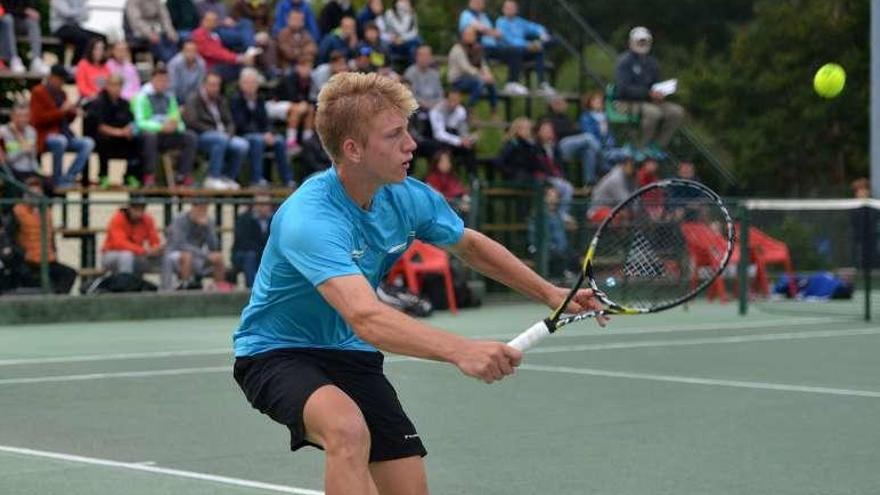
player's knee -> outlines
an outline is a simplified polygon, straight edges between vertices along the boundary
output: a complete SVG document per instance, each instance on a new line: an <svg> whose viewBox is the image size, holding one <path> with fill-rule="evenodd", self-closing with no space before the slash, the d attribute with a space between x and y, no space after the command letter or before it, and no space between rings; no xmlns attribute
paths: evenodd
<svg viewBox="0 0 880 495"><path fill-rule="evenodd" d="M370 433L362 417L339 417L323 431L324 447L328 455L333 455L351 459L368 459L370 444Z"/></svg>

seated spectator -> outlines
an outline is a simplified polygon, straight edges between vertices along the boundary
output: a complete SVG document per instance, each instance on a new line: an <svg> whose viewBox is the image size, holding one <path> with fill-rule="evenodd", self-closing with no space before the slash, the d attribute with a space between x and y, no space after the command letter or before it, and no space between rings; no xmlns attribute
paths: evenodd
<svg viewBox="0 0 880 495"><path fill-rule="evenodd" d="M183 43L181 51L172 58L168 65L168 74L170 78L170 87L178 102L186 102L192 93L197 92L202 83L207 72L205 60L199 55L196 43L192 40L188 40Z"/></svg>
<svg viewBox="0 0 880 495"><path fill-rule="evenodd" d="M147 45L156 60L167 63L177 51L177 44L179 40L179 36L174 26L169 12L163 0L126 0L124 11L126 32L125 36L128 41L140 45Z"/></svg>
<svg viewBox="0 0 880 495"><path fill-rule="evenodd" d="M318 19L318 26L322 36L326 36L340 26L343 18L349 16L353 21L356 15L351 4L351 0L329 0L325 2Z"/></svg>
<svg viewBox="0 0 880 495"><path fill-rule="evenodd" d="M549 120L542 120L537 125L535 133L537 143L540 149L539 159L535 176L539 180L548 183L557 190L559 197L559 210L565 219L571 218L569 214L570 206L574 190L574 186L566 179L562 165L562 161L553 125Z"/></svg>
<svg viewBox="0 0 880 495"><path fill-rule="evenodd" d="M186 40L190 38L192 31L197 28L200 22L200 16L197 8L193 0L166 0L166 7L168 11L173 25L178 34L180 40Z"/></svg>
<svg viewBox="0 0 880 495"><path fill-rule="evenodd" d="M232 98L230 106L237 135L246 139L249 145L249 159L251 167L250 176L251 186L262 187L268 186L268 182L264 177L263 166L264 152L267 147L273 151L277 169L282 183L287 187L295 187L293 176L287 156L285 138L273 133L270 124L266 109L266 102L258 93L261 77L257 71L247 67L242 72L239 78L239 92Z"/></svg>
<svg viewBox="0 0 880 495"><path fill-rule="evenodd" d="M464 164L470 178L476 177L476 158L475 147L478 135L470 133L468 122L468 114L466 110L461 104L461 93L453 87L447 94L446 98L429 111L429 117L433 138L442 146L451 150L452 154Z"/></svg>
<svg viewBox="0 0 880 495"><path fill-rule="evenodd" d="M553 87L546 81L544 59L544 53L550 37L547 31L542 25L526 20L518 15L518 3L514 0L505 0L502 7L502 16L497 19L496 27L500 34L499 43L507 52L509 71L510 69L509 80L518 81L522 62L533 61L536 75L540 91L549 94L556 93Z"/></svg>
<svg viewBox="0 0 880 495"><path fill-rule="evenodd" d="M166 253L163 260L162 275L162 289L172 289L172 280L175 272L180 280L177 289L194 289L201 288L200 277L212 274L214 288L221 292L229 292L235 288L225 280L225 266L220 248L219 240L212 220L208 214L208 203L201 201L193 203L188 211L178 216L168 228Z"/></svg>
<svg viewBox="0 0 880 495"><path fill-rule="evenodd" d="M130 102L137 95L141 88L140 76L137 68L132 62L130 49L125 41L118 41L112 45L110 56L106 64L111 74L117 74L121 76L123 81L121 97Z"/></svg>
<svg viewBox="0 0 880 495"><path fill-rule="evenodd" d="M576 154L582 158L584 183L591 185L617 162L624 158L627 153L623 148L618 147L605 112L605 96L602 90L588 93L582 98L582 105L584 109L579 118L580 129L586 136L578 135L568 138L565 144L560 143L564 149L574 148Z"/></svg>
<svg viewBox="0 0 880 495"><path fill-rule="evenodd" d="M501 44L501 32L493 26L491 19L485 11L485 0L469 0L467 8L459 15L458 29L460 36L469 28L473 28L479 36L478 40L488 58L499 60L508 65L508 81L503 88L504 92L513 95L528 95L528 88L518 81L522 67L522 51L510 48Z"/></svg>
<svg viewBox="0 0 880 495"><path fill-rule="evenodd" d="M57 248L55 240L55 231L51 208L46 209L45 216L41 218L40 209L37 203L39 199L45 197L41 180L36 177L29 177L25 183L28 188L24 201L15 205L12 210L16 226L14 239L24 252L25 262L31 273L31 280L40 281L41 251L41 229L45 229L48 241L46 259L48 263L49 279L52 291L57 294L68 294L76 280L77 272L72 268L57 261Z"/></svg>
<svg viewBox="0 0 880 495"><path fill-rule="evenodd" d="M283 70L291 69L296 65L298 60L304 57L314 60L318 53L318 48L316 42L311 36L305 25L305 17L302 11L292 10L288 16L287 25L277 34L277 47L279 63L279 67Z"/></svg>
<svg viewBox="0 0 880 495"><path fill-rule="evenodd" d="M452 155L448 149L441 149L432 156L429 165L429 172L424 181L436 190L460 213L467 213L470 208L470 198L468 188L463 184L453 170Z"/></svg>
<svg viewBox="0 0 880 495"><path fill-rule="evenodd" d="M232 7L232 18L237 21L244 19L250 20L256 33L270 33L272 28L272 14L273 12L271 4L266 0L235 0Z"/></svg>
<svg viewBox="0 0 880 495"><path fill-rule="evenodd" d="M140 149L139 143L134 129L134 118L129 101L121 97L122 85L122 77L113 73L108 79L105 87L90 105L85 121L90 123L89 127L93 127L92 135L96 143L96 149L99 159L99 184L105 188L109 186L108 162L110 158L123 158L127 160L127 169L126 173L127 183L133 187L140 187L140 182L137 178L140 174L134 172Z"/></svg>
<svg viewBox="0 0 880 495"><path fill-rule="evenodd" d="M71 187L76 178L85 168L95 144L91 138L74 136L69 124L78 116L79 110L75 103L67 99L63 86L69 75L64 66L57 64L52 66L50 73L43 82L32 89L30 104L32 123L37 131L38 153L48 151L52 154L53 172L53 185L57 187ZM63 174L63 156L66 151L76 152L76 156L67 172Z"/></svg>
<svg viewBox="0 0 880 495"><path fill-rule="evenodd" d="M419 34L418 21L415 10L410 0L396 0L391 8L385 11L384 16L385 36L388 41L393 56L403 58L408 62L412 62L417 48L423 43Z"/></svg>
<svg viewBox="0 0 880 495"><path fill-rule="evenodd" d="M329 57L329 62L318 65L312 72L311 77L312 81L309 99L312 101L317 101L317 96L319 91L332 76L339 73L348 71L349 68L346 56L342 51L332 51Z"/></svg>
<svg viewBox="0 0 880 495"><path fill-rule="evenodd" d="M567 278L572 278L577 276L579 262L576 255L572 256L572 252L569 248L566 227L570 222L562 212L560 208L560 199L558 190L553 187L546 187L544 193L544 216L543 221L545 240L547 244L548 266L549 276L554 277L563 276ZM528 243L528 251L532 254L538 253L539 225L537 215L533 215L529 220L527 233Z"/></svg>
<svg viewBox="0 0 880 495"><path fill-rule="evenodd" d="M437 105L444 97L444 92L439 72L434 66L434 60L431 47L427 45L421 45L416 52L416 62L405 70L403 77L407 82L419 106L414 118L422 134L429 128L428 115L430 109Z"/></svg>
<svg viewBox="0 0 880 495"><path fill-rule="evenodd" d="M360 46L367 46L371 49L370 58L370 63L378 69L380 69L391 66L391 58L383 43L380 38L380 33L379 29L375 23L368 23L364 29L364 36Z"/></svg>
<svg viewBox="0 0 880 495"><path fill-rule="evenodd" d="M225 190L236 190L240 188L236 180L243 161L249 149L248 141L235 135L235 129L228 103L222 93L222 79L218 74L208 72L200 90L192 95L184 107L183 118L187 126L198 134L198 149L209 154L209 167L203 186L208 189Z"/></svg>
<svg viewBox="0 0 880 495"><path fill-rule="evenodd" d="M660 180L658 173L659 165L657 161L654 157L637 153L635 160L637 164L637 170L635 178L635 187L639 188ZM651 218L656 220L661 219L664 215L664 209L665 199L662 189L654 189L645 193L641 197L641 205L643 209Z"/></svg>
<svg viewBox="0 0 880 495"><path fill-rule="evenodd" d="M15 243L13 230L14 223L11 215L0 214L0 294L25 286L32 280L30 269L25 262L23 250Z"/></svg>
<svg viewBox="0 0 880 495"><path fill-rule="evenodd" d="M268 117L275 121L286 122L287 128L285 141L288 154L297 154L300 150L298 135L301 128L303 143L313 135L315 107L312 95L314 84L312 78L312 58L304 56L297 63L294 70L280 80L273 100L265 103ZM345 63L344 58L340 55L336 55L343 66Z"/></svg>
<svg viewBox="0 0 880 495"><path fill-rule="evenodd" d="M117 273L128 273L140 275L145 272L159 270L161 258L164 248L157 232L155 220L146 210L146 204L142 199L132 198L128 206L118 209L111 218L107 228L107 232L102 248L102 267L109 271Z"/></svg>
<svg viewBox="0 0 880 495"><path fill-rule="evenodd" d="M141 140L141 164L143 172L143 185L148 188L156 185L155 175L161 151L180 150L180 155L176 162L178 166L174 180L175 184L187 187L193 184L192 171L194 166L197 141L197 136L191 131L187 130L181 118L177 100L169 88L169 79L167 69L160 63L153 71L151 79L132 102L132 108L135 120L135 128Z"/></svg>
<svg viewBox="0 0 880 495"><path fill-rule="evenodd" d="M224 0L200 0L196 5L203 22L206 14L210 12L217 16L217 23L214 30L225 47L234 52L243 52L256 44L255 37L256 34L253 23L250 19L242 18L237 20L230 16Z"/></svg>
<svg viewBox="0 0 880 495"><path fill-rule="evenodd" d="M30 71L45 76L49 71L49 67L42 61L42 35L40 25L41 17L36 0L18 0L1 2L6 12L0 19L0 32L4 33L0 43L0 58L9 61L9 68L12 72L21 73L27 71L18 53L16 34L21 31L26 31L31 59Z"/></svg>
<svg viewBox="0 0 880 495"><path fill-rule="evenodd" d="M256 196L250 208L239 214L235 221L234 232L234 238L231 257L232 265L236 272L244 272L246 285L248 288L252 288L269 235L269 229L274 211L274 207L269 196Z"/></svg>
<svg viewBox="0 0 880 495"><path fill-rule="evenodd" d="M207 11L203 17L200 26L193 31L191 39L195 42L198 52L206 62L206 69L221 74L222 78L227 81L237 78L242 65L253 66L256 52L249 50L249 53L239 54L224 47L220 37L215 31L218 26L218 15L212 11Z"/></svg>
<svg viewBox="0 0 880 495"><path fill-rule="evenodd" d="M353 71L366 74L376 72L378 72L378 67L372 64L371 55L372 51L369 46L361 44L356 51L356 55L352 62L353 64Z"/></svg>
<svg viewBox="0 0 880 495"><path fill-rule="evenodd" d="M649 146L666 147L677 129L681 126L684 118L684 110L680 105L667 101L665 95L653 89L653 85L661 81L659 63L654 57L649 55L652 45L652 35L648 29L640 26L632 29L629 35L629 49L618 59L615 74L616 94L614 103L619 111L640 116L641 131L636 145L641 149ZM662 120L662 129L658 130Z"/></svg>
<svg viewBox="0 0 880 495"><path fill-rule="evenodd" d="M356 19L358 36L362 38L364 35L364 29L367 23L372 22L376 24L380 31L384 42L389 42L390 40L386 38L386 29L384 16L385 10L382 0L368 0L364 6L357 14Z"/></svg>
<svg viewBox="0 0 880 495"><path fill-rule="evenodd" d="M75 82L81 100L80 104L86 106L103 88L110 73L110 71L106 64L105 47L104 41L100 39L94 39L90 41L86 54L76 66Z"/></svg>
<svg viewBox="0 0 880 495"><path fill-rule="evenodd" d="M71 44L75 47L71 64L75 66L87 51L87 46L92 39L98 38L106 42L106 38L100 34L83 28L89 17L88 0L49 0L50 19L49 26L53 36L58 37L63 44Z"/></svg>
<svg viewBox="0 0 880 495"><path fill-rule="evenodd" d="M46 192L51 192L51 181L41 174L39 161L37 153L37 131L30 124L30 110L27 103L21 102L13 104L10 122L0 127L0 140L3 144L3 164L8 167L14 177L23 182L32 177L36 177L41 180L43 188Z"/></svg>
<svg viewBox="0 0 880 495"><path fill-rule="evenodd" d="M479 100L485 91L488 96L493 118L497 118L497 108L498 100L494 77L483 54L482 46L477 41L477 32L475 28L469 27L462 32L460 42L455 44L449 53L447 71L448 81L452 87L464 93L469 94L468 106L472 108Z"/></svg>
<svg viewBox="0 0 880 495"><path fill-rule="evenodd" d="M634 182L635 165L632 157L628 156L621 162L616 165L596 184L591 193L591 206L587 214L589 221L598 224L610 215L611 210L617 205L627 199L635 189Z"/></svg>
<svg viewBox="0 0 880 495"><path fill-rule="evenodd" d="M533 135L533 124L531 120L525 117L518 117L511 124L506 136L506 140L496 160L496 168L500 170L504 180L523 185L530 185L535 183L535 177L538 173L542 151L535 141Z"/></svg>
<svg viewBox="0 0 880 495"><path fill-rule="evenodd" d="M314 14L307 0L278 0L275 7L274 23L272 33L276 36L288 24L289 15L291 11L298 11L303 13L305 26L313 40L317 43L321 41L321 34Z"/></svg>
<svg viewBox="0 0 880 495"><path fill-rule="evenodd" d="M319 57L318 61L322 63L329 61L329 54L334 51L339 51L343 53L346 59L351 59L356 55L359 41L356 31L356 23L353 17L344 17L341 21L339 27L326 34L322 40L319 47Z"/></svg>

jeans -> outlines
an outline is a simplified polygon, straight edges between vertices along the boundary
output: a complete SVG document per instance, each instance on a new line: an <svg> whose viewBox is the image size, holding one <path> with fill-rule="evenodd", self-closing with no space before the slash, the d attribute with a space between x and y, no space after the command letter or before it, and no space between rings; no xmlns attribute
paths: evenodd
<svg viewBox="0 0 880 495"><path fill-rule="evenodd" d="M599 175L599 154L602 148L601 143L592 135L588 133L582 133L566 137L559 141L559 147L563 160L567 161L576 158L580 161L582 167L583 181L584 185L590 185L595 183Z"/></svg>
<svg viewBox="0 0 880 495"><path fill-rule="evenodd" d="M266 146L263 133L249 133L244 136L249 145L249 157L251 168L251 183L254 184L260 181L264 177L263 172L263 156ZM287 159L286 144L284 138L279 135L275 135L275 141L273 146L272 146L277 169L282 183L286 184L293 180L293 175Z"/></svg>
<svg viewBox="0 0 880 495"><path fill-rule="evenodd" d="M74 182L78 174L84 171L88 163L89 158L95 146L94 140L89 137L67 137L61 134L49 134L46 140L46 149L52 154L53 170L53 181L56 185L61 184L70 184ZM76 156L66 174L62 174L63 166L63 156L66 151L76 152Z"/></svg>
<svg viewBox="0 0 880 495"><path fill-rule="evenodd" d="M413 63L415 60L415 52L418 47L423 44L423 40L418 37L402 43L398 45L391 43L388 44L389 50L392 55L399 57L405 57L408 63Z"/></svg>
<svg viewBox="0 0 880 495"><path fill-rule="evenodd" d="M573 186L569 181L562 177L547 177L546 180L558 193L560 198L559 209L560 214L564 217L569 214L571 202L574 190Z"/></svg>
<svg viewBox="0 0 880 495"><path fill-rule="evenodd" d="M180 149L180 155L176 163L177 167L177 173L182 176L188 176L193 170L197 145L197 137L193 131L188 130L183 132L166 133L144 132L141 135L142 156L141 165L144 174L155 174L161 153L170 149Z"/></svg>
<svg viewBox="0 0 880 495"><path fill-rule="evenodd" d="M166 34L161 34L159 42L154 44L149 42L149 46L152 54L157 60L167 63L178 51L178 47L177 44L171 41Z"/></svg>
<svg viewBox="0 0 880 495"><path fill-rule="evenodd" d="M254 283L255 277L260 263L259 254L255 251L237 251L232 253L232 262L234 267L244 272L246 284L247 288L252 288Z"/></svg>
<svg viewBox="0 0 880 495"><path fill-rule="evenodd" d="M482 95L484 87L488 95L490 106L493 111L496 109L498 101L497 92L496 88L494 84L486 84L483 80L478 77L464 75L452 83L453 88L470 95L466 106L471 106L475 105Z"/></svg>
<svg viewBox="0 0 880 495"><path fill-rule="evenodd" d="M253 23L250 19L241 18L234 26L230 27L223 25L218 26L215 31L220 38L223 45L233 51L243 51L250 47L255 46L255 31Z"/></svg>
<svg viewBox="0 0 880 495"><path fill-rule="evenodd" d="M208 177L217 178L223 175L235 180L249 148L248 141L240 137L228 135L219 131L206 131L198 136L198 150L209 154L209 162ZM224 163L226 166L224 172Z"/></svg>
<svg viewBox="0 0 880 495"><path fill-rule="evenodd" d="M508 82L518 82L522 70L523 62L529 60L534 60L534 69L539 83L545 82L544 54L543 50L535 52L529 51L525 47L505 46L496 46L494 47L486 47L486 53L489 58L495 59L504 62L508 67Z"/></svg>

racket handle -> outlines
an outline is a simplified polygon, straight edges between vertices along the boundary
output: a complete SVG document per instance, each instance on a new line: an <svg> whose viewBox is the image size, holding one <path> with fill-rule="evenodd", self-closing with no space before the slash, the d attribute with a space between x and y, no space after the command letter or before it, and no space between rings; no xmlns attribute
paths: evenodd
<svg viewBox="0 0 880 495"><path fill-rule="evenodd" d="M546 321L542 320L521 333L507 344L508 345L524 352L551 334L549 327Z"/></svg>

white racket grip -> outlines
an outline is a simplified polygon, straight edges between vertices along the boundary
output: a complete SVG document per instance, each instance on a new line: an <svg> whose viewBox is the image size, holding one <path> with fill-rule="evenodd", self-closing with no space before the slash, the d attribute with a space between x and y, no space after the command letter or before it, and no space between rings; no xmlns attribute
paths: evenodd
<svg viewBox="0 0 880 495"><path fill-rule="evenodd" d="M551 334L550 330L546 322L542 320L521 333L507 344L508 345L524 352Z"/></svg>

